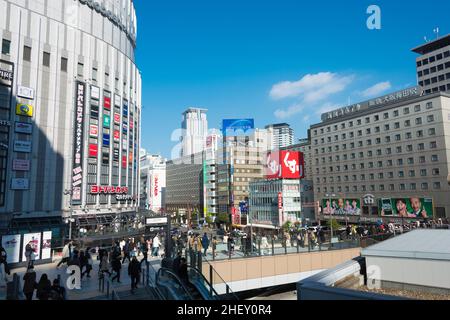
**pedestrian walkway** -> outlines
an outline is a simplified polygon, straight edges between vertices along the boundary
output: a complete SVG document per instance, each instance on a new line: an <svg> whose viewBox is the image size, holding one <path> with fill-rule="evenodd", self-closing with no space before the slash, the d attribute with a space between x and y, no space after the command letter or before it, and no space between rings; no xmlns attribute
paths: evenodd
<svg viewBox="0 0 450 320"><path fill-rule="evenodd" d="M61 277L61 285L66 288L66 296L67 300L77 300L100 299L106 294L99 292L99 263L94 256L93 269L90 274L90 278L84 276L81 282L81 289L67 290L67 280L69 276L66 272L67 268L67 265L63 265L59 268L57 268L57 264L61 259L56 260L52 263L40 265L36 265L34 268L37 274L37 283L42 275L42 274L46 273L51 282L59 276ZM128 261L122 265L120 280L121 278L121 283L114 282L110 290L114 289L117 293L130 291L131 284L131 280L128 274ZM20 278L20 292L23 287L23 277L26 272L26 268L19 268L11 270L11 275L7 280L11 280L14 273L18 274ZM161 263L159 258L153 257L149 257L147 261L157 270L160 268ZM0 300L6 300L6 288L0 288ZM143 258L141 255L138 259L141 261ZM36 291L33 299L36 300ZM142 266L144 269L145 265L143 262Z"/></svg>

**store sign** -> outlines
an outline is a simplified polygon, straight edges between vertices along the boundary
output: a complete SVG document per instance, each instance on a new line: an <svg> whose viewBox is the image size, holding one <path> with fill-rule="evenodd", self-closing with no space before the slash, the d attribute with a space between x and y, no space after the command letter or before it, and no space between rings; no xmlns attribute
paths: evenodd
<svg viewBox="0 0 450 320"><path fill-rule="evenodd" d="M25 254L26 250L25 249L27 245L30 245L33 251L35 260L39 260L41 259L40 255L41 247L41 233L31 233L29 234L25 234L23 239L22 248L22 262L26 261L26 257Z"/></svg>
<svg viewBox="0 0 450 320"><path fill-rule="evenodd" d="M98 155L98 145L94 144L90 144L89 147L89 157L94 157L95 159Z"/></svg>
<svg viewBox="0 0 450 320"><path fill-rule="evenodd" d="M105 146L109 147L110 145L110 135L108 134L103 134L103 146Z"/></svg>
<svg viewBox="0 0 450 320"><path fill-rule="evenodd" d="M13 160L13 170L16 171L29 171L30 169L30 160L26 160L17 159Z"/></svg>
<svg viewBox="0 0 450 320"><path fill-rule="evenodd" d="M6 70L0 69L0 79L3 80L12 82L13 80L13 73L12 71L8 71Z"/></svg>
<svg viewBox="0 0 450 320"><path fill-rule="evenodd" d="M77 82L76 87L76 96L75 103L76 107L75 116L73 150L73 160L72 183L72 204L80 204L82 199L82 190L83 156L84 122L85 101L86 87L85 83L81 82Z"/></svg>
<svg viewBox="0 0 450 320"><path fill-rule="evenodd" d="M166 217L163 217L159 218L146 218L146 224L149 225L163 225L168 223L168 218Z"/></svg>
<svg viewBox="0 0 450 320"><path fill-rule="evenodd" d="M136 197L131 195L116 195L116 200L119 201L132 201L136 199Z"/></svg>
<svg viewBox="0 0 450 320"><path fill-rule="evenodd" d="M114 141L118 142L119 140L120 142L120 131L116 130L114 132Z"/></svg>
<svg viewBox="0 0 450 320"><path fill-rule="evenodd" d="M34 89L22 86L18 86L17 92L17 96L20 97L32 100L35 98L35 93Z"/></svg>
<svg viewBox="0 0 450 320"><path fill-rule="evenodd" d="M50 259L51 257L51 249L52 249L51 245L52 235L52 231L45 231L47 232L43 232L42 251L42 259Z"/></svg>
<svg viewBox="0 0 450 320"><path fill-rule="evenodd" d="M104 186L94 185L96 186L91 186L90 193L93 194L126 194L129 192L129 188L127 187L106 186Z"/></svg>
<svg viewBox="0 0 450 320"><path fill-rule="evenodd" d="M122 168L126 168L127 166L127 156L125 155L123 156L122 157Z"/></svg>
<svg viewBox="0 0 450 320"><path fill-rule="evenodd" d="M31 124L19 122L16 122L15 125L15 132L17 133L32 134L33 129L33 125Z"/></svg>
<svg viewBox="0 0 450 320"><path fill-rule="evenodd" d="M111 109L111 98L106 96L104 98L104 108L107 109Z"/></svg>
<svg viewBox="0 0 450 320"><path fill-rule="evenodd" d="M114 123L119 124L120 122L120 114L116 113L114 113Z"/></svg>
<svg viewBox="0 0 450 320"><path fill-rule="evenodd" d="M123 117L128 117L128 102L126 101L124 101L123 106Z"/></svg>
<svg viewBox="0 0 450 320"><path fill-rule="evenodd" d="M13 178L11 182L11 189L14 190L28 190L29 188L29 179L23 178Z"/></svg>
<svg viewBox="0 0 450 320"><path fill-rule="evenodd" d="M6 120L0 120L0 126L5 126L7 127L11 126L11 122Z"/></svg>
<svg viewBox="0 0 450 320"><path fill-rule="evenodd" d="M246 133L249 131L254 129L254 119L225 119L222 124L223 128L223 135L226 136L232 136L241 133Z"/></svg>
<svg viewBox="0 0 450 320"><path fill-rule="evenodd" d="M299 179L304 178L304 160L303 153L290 151L274 151L268 153L266 157L266 177L269 179Z"/></svg>
<svg viewBox="0 0 450 320"><path fill-rule="evenodd" d="M91 86L91 98L97 100L101 99L100 98L100 91L99 87L93 86Z"/></svg>
<svg viewBox="0 0 450 320"><path fill-rule="evenodd" d="M32 142L28 141L21 141L18 140L14 141L14 150L15 152L26 153L31 153L32 147Z"/></svg>
<svg viewBox="0 0 450 320"><path fill-rule="evenodd" d="M111 122L111 117L108 115L103 115L103 127L106 128L110 128Z"/></svg>
<svg viewBox="0 0 450 320"><path fill-rule="evenodd" d="M364 205L369 206L373 205L375 203L375 199L374 195L370 194L368 194L363 197L363 201Z"/></svg>
<svg viewBox="0 0 450 320"><path fill-rule="evenodd" d="M93 137L98 137L98 126L96 125L90 125L90 136Z"/></svg>
<svg viewBox="0 0 450 320"><path fill-rule="evenodd" d="M16 114L22 116L32 117L33 115L33 106L28 104L26 104L18 103L16 106Z"/></svg>

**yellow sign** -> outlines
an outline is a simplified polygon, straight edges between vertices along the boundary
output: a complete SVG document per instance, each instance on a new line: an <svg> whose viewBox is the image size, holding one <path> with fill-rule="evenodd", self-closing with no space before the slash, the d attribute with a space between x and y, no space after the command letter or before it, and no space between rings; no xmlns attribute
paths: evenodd
<svg viewBox="0 0 450 320"><path fill-rule="evenodd" d="M32 117L33 115L33 106L26 104L22 104L18 103L16 107L16 114L18 115Z"/></svg>

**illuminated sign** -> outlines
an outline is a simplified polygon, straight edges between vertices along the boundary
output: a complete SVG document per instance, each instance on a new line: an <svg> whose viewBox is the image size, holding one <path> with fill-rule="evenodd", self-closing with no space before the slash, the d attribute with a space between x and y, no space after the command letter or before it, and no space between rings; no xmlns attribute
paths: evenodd
<svg viewBox="0 0 450 320"><path fill-rule="evenodd" d="M98 126L96 125L90 125L90 136L93 137L97 137L98 135Z"/></svg>
<svg viewBox="0 0 450 320"><path fill-rule="evenodd" d="M97 157L98 155L98 145L94 144L90 144L89 147L89 156L92 157Z"/></svg>
<svg viewBox="0 0 450 320"><path fill-rule="evenodd" d="M91 186L90 191L91 194L126 194L129 192L129 188L128 187L110 186L105 186L93 185L95 186Z"/></svg>
<svg viewBox="0 0 450 320"><path fill-rule="evenodd" d="M110 144L110 135L108 134L103 134L103 146L108 146L109 148Z"/></svg>
<svg viewBox="0 0 450 320"><path fill-rule="evenodd" d="M111 121L111 117L108 115L103 115L103 127L106 128L110 128Z"/></svg>
<svg viewBox="0 0 450 320"><path fill-rule="evenodd" d="M126 168L127 166L127 156L125 155L123 156L122 157L122 168Z"/></svg>
<svg viewBox="0 0 450 320"><path fill-rule="evenodd" d="M92 99L99 100L100 98L100 90L99 88L95 86L91 86L91 97Z"/></svg>
<svg viewBox="0 0 450 320"><path fill-rule="evenodd" d="M16 122L15 125L15 132L20 133L28 134L32 134L33 129L33 125L31 124L19 122Z"/></svg>
<svg viewBox="0 0 450 320"><path fill-rule="evenodd" d="M16 114L22 116L32 117L33 115L33 106L28 104L24 104L18 103L16 106Z"/></svg>
<svg viewBox="0 0 450 320"><path fill-rule="evenodd" d="M106 109L110 109L111 107L111 98L106 96L104 98L104 108Z"/></svg>
<svg viewBox="0 0 450 320"><path fill-rule="evenodd" d="M120 122L120 114L116 113L114 113L114 123L119 124Z"/></svg>
<svg viewBox="0 0 450 320"><path fill-rule="evenodd" d="M86 88L85 84L81 82L77 82L76 87L75 109L74 126L73 156L72 183L72 204L81 204L82 194L82 188L81 188L83 176L82 177L83 169L83 150L84 128L85 95Z"/></svg>
<svg viewBox="0 0 450 320"><path fill-rule="evenodd" d="M304 160L303 153L298 152L286 151L274 151L267 154L265 168L266 166L266 177L269 179L299 179L304 178Z"/></svg>
<svg viewBox="0 0 450 320"><path fill-rule="evenodd" d="M114 132L114 141L120 141L120 131L116 130Z"/></svg>
<svg viewBox="0 0 450 320"><path fill-rule="evenodd" d="M13 82L13 72L4 70L2 69L0 69L0 79Z"/></svg>

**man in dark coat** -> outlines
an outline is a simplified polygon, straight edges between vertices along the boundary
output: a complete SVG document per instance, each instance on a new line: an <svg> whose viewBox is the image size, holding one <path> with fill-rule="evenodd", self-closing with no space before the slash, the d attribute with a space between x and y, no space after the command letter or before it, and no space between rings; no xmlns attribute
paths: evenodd
<svg viewBox="0 0 450 320"><path fill-rule="evenodd" d="M135 256L134 256L131 261L128 267L128 273L131 278L131 291L134 292L134 289L137 289L137 285L139 281L141 269L141 266L139 262Z"/></svg>

